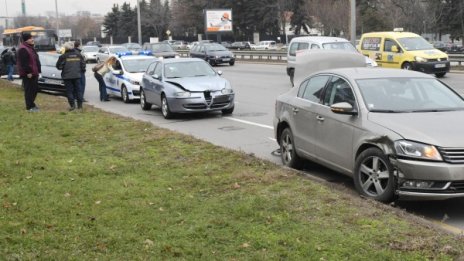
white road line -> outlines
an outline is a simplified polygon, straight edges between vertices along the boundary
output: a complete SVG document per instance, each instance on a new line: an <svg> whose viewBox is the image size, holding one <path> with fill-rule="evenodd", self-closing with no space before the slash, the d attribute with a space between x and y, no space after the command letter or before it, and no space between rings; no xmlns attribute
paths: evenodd
<svg viewBox="0 0 464 261"><path fill-rule="evenodd" d="M275 142L278 141L274 138L269 137L267 138Z"/></svg>
<svg viewBox="0 0 464 261"><path fill-rule="evenodd" d="M248 121L238 119L230 117L223 117L223 118L247 124L260 127L269 129L273 130L274 128L271 126L260 124Z"/></svg>

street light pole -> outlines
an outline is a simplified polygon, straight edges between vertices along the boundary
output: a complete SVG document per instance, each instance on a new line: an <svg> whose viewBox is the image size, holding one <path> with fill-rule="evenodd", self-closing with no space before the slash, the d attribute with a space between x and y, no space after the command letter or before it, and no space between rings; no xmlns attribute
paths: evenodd
<svg viewBox="0 0 464 261"><path fill-rule="evenodd" d="M5 0L5 18L6 16L5 21L5 27L7 30L9 26L8 25L8 11L7 4L7 0Z"/></svg>
<svg viewBox="0 0 464 261"><path fill-rule="evenodd" d="M60 42L59 31L59 22L58 7L57 0L55 0L55 4L56 18L56 34L58 39L58 43Z"/></svg>
<svg viewBox="0 0 464 261"><path fill-rule="evenodd" d="M350 0L351 7L350 24L350 41L352 42L353 46L356 46L356 0Z"/></svg>
<svg viewBox="0 0 464 261"><path fill-rule="evenodd" d="M137 19L138 35L138 42L141 46L142 45L142 41L141 24L141 15L140 4L140 0L137 0Z"/></svg>

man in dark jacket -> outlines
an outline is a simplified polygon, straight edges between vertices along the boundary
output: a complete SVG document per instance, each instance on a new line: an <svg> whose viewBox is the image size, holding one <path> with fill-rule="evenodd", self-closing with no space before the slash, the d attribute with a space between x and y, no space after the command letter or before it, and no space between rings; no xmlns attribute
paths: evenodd
<svg viewBox="0 0 464 261"><path fill-rule="evenodd" d="M81 72L85 70L85 63L84 59L80 53L74 48L74 42L68 42L64 44L65 52L59 58L56 64L56 68L62 71L61 75L65 85L66 89L67 96L70 107L70 111L76 110L76 100L77 102L77 108L82 110L82 104L83 100L82 93L80 87Z"/></svg>
<svg viewBox="0 0 464 261"><path fill-rule="evenodd" d="M20 46L17 53L18 53L17 66L19 75L22 79L24 89L25 97L26 109L31 112L36 112L39 110L35 103L35 101L38 91L38 77L41 72L41 66L39 58L34 48L34 39L30 33L22 33L22 39L23 41Z"/></svg>
<svg viewBox="0 0 464 261"><path fill-rule="evenodd" d="M16 63L16 58L15 49L13 46L12 48L7 50L7 51L2 57L2 62L4 63L8 77L8 81L13 81L14 79L13 80L14 67Z"/></svg>
<svg viewBox="0 0 464 261"><path fill-rule="evenodd" d="M85 94L86 80L85 74L86 70L84 69L85 70L81 72L80 86L80 90L82 94L83 103L84 102L86 102L84 95ZM78 40L74 42L74 48L84 57L82 54L81 45L80 40L79 42Z"/></svg>

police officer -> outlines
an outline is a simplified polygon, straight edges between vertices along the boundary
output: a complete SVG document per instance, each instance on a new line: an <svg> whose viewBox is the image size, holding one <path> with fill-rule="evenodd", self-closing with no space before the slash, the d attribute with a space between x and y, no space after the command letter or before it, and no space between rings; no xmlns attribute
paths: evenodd
<svg viewBox="0 0 464 261"><path fill-rule="evenodd" d="M61 76L64 81L69 105L70 105L69 111L72 111L76 109L76 100L77 102L77 109L82 109L82 105L83 99L81 90L80 85L81 74L85 69L85 61L83 57L74 47L74 42L66 42L64 45L65 52L59 58L56 64L56 68L59 70L62 70Z"/></svg>

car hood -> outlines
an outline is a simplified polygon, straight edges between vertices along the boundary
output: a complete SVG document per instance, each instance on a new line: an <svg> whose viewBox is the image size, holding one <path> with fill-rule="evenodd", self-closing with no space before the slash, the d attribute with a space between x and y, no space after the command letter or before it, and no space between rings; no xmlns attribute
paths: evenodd
<svg viewBox="0 0 464 261"><path fill-rule="evenodd" d="M449 111L445 112L410 113L369 113L368 117L369 121L380 125L397 133L405 139L415 141L421 142L442 147L464 147L464 140L462 137L464 133L464 111Z"/></svg>
<svg viewBox="0 0 464 261"><path fill-rule="evenodd" d="M84 52L83 54L90 56L93 56L97 54L99 52Z"/></svg>
<svg viewBox="0 0 464 261"><path fill-rule="evenodd" d="M136 81L140 83L142 80L144 72L143 74L143 72L137 73L131 73L125 72L123 76L123 78L126 78L130 80Z"/></svg>
<svg viewBox="0 0 464 261"><path fill-rule="evenodd" d="M225 55L232 56L232 52L226 50L224 51L210 51L209 50L208 55L213 56L223 56Z"/></svg>
<svg viewBox="0 0 464 261"><path fill-rule="evenodd" d="M223 78L216 76L206 76L202 77L190 77L170 79L166 79L165 81L174 85L179 86L189 91L194 92L202 92L208 90L212 91L216 91L221 90L226 87L227 81Z"/></svg>
<svg viewBox="0 0 464 261"><path fill-rule="evenodd" d="M413 56L417 56L422 57L428 59L434 59L447 57L447 54L437 49L432 49L428 50L424 50L410 51L410 52Z"/></svg>
<svg viewBox="0 0 464 261"><path fill-rule="evenodd" d="M174 56L179 54L177 52L169 51L159 51L157 52L153 52L154 55L158 57L163 56Z"/></svg>

